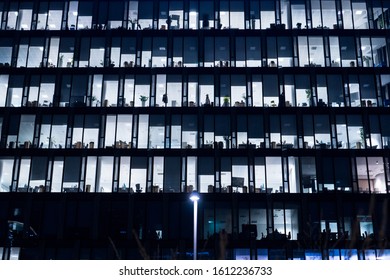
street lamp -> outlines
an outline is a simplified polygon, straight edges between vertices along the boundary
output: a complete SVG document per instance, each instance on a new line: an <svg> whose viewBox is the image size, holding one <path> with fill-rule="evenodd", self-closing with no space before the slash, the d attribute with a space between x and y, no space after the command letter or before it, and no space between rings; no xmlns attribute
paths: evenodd
<svg viewBox="0 0 390 280"><path fill-rule="evenodd" d="M190 199L193 203L194 222L193 237L193 259L196 260L197 258L197 213L198 201L200 198L199 194L197 191L193 191L190 196Z"/></svg>

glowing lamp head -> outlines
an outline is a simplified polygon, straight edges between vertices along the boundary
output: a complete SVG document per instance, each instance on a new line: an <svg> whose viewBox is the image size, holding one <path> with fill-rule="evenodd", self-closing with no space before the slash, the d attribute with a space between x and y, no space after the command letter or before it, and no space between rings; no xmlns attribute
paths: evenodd
<svg viewBox="0 0 390 280"><path fill-rule="evenodd" d="M190 196L190 200L194 202L199 200L200 198L199 193L197 191L193 191Z"/></svg>

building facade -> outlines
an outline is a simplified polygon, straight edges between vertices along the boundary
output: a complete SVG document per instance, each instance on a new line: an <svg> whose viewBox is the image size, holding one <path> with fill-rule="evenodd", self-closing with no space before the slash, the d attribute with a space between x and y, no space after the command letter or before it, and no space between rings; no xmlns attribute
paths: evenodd
<svg viewBox="0 0 390 280"><path fill-rule="evenodd" d="M200 193L198 224L198 258L210 259L390 259L390 224L388 200L390 189L390 70L390 0L212 0L24 1L0 1L0 255L4 259L183 259L192 258L192 204L187 197L194 189Z"/></svg>

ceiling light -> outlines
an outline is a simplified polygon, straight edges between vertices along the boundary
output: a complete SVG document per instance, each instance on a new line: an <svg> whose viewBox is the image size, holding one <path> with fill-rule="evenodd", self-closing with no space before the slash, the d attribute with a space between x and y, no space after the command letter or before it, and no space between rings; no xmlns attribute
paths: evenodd
<svg viewBox="0 0 390 280"><path fill-rule="evenodd" d="M360 15L364 12L362 10L358 10L354 13L356 13L356 15Z"/></svg>

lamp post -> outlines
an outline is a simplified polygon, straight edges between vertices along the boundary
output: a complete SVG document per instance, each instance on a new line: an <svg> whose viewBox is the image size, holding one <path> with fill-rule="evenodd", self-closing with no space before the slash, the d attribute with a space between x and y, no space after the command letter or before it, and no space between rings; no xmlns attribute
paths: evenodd
<svg viewBox="0 0 390 280"><path fill-rule="evenodd" d="M198 200L200 199L199 194L197 191L193 191L190 196L190 199L193 203L194 222L193 237L193 259L196 260L197 258L197 216Z"/></svg>

